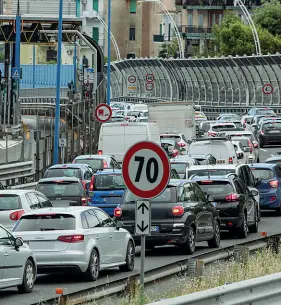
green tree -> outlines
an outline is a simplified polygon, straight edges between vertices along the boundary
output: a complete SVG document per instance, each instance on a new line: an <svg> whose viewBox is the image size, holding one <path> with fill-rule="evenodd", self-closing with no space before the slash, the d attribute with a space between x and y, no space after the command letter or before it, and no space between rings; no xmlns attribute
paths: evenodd
<svg viewBox="0 0 281 305"><path fill-rule="evenodd" d="M254 23L264 29L268 30L271 34L276 35L281 35L281 5L279 1L275 0L274 0L270 2L267 2L260 7L256 8L254 11Z"/></svg>
<svg viewBox="0 0 281 305"><path fill-rule="evenodd" d="M173 39L170 43L165 43L160 46L159 53L159 57L164 58L171 58L169 57L177 58L177 53L179 50L178 42L177 39Z"/></svg>

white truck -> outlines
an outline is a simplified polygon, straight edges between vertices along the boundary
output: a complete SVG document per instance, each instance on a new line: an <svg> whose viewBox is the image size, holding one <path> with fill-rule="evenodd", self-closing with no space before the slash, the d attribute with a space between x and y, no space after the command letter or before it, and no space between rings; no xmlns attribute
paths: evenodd
<svg viewBox="0 0 281 305"><path fill-rule="evenodd" d="M196 137L195 116L195 112L194 103L190 102L160 102L158 103L148 104L149 122L157 124L159 128L160 134L167 133L183 133L186 139L190 140L194 137Z"/></svg>

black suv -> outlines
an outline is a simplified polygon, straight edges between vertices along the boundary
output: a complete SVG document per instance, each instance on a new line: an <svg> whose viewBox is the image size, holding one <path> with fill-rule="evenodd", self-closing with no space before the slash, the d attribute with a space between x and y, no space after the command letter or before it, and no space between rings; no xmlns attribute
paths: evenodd
<svg viewBox="0 0 281 305"><path fill-rule="evenodd" d="M171 179L167 187L163 193L157 197L151 199L151 235L146 237L146 249L152 249L156 246L165 244L180 246L186 254L191 254L195 252L195 241L208 241L209 248L217 248L220 244L220 222L217 210L214 207L208 200L196 182L185 180L175 180ZM129 231L134 238L136 245L140 245L140 236L135 235L135 205L137 198L127 189L121 202L114 212L115 218L122 221L125 229Z"/></svg>
<svg viewBox="0 0 281 305"><path fill-rule="evenodd" d="M249 191L249 190L245 183L234 174L229 174L225 176L218 176L200 177L196 176L191 178L199 184L203 192L208 195L210 200L211 195L213 198L213 203L218 210L221 223L221 228L237 234L240 238L246 238L249 230L250 233L258 233L258 205L254 198L259 193L255 190Z"/></svg>

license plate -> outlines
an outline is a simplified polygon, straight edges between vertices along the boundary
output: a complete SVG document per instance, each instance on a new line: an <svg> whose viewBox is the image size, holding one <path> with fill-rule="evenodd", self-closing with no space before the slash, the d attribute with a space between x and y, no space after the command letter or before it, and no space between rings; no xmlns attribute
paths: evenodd
<svg viewBox="0 0 281 305"><path fill-rule="evenodd" d="M151 232L159 232L159 226L151 226Z"/></svg>
<svg viewBox="0 0 281 305"><path fill-rule="evenodd" d="M278 130L271 130L273 131L269 131L269 133L280 133L280 131Z"/></svg>
<svg viewBox="0 0 281 305"><path fill-rule="evenodd" d="M220 164L224 164L225 162L225 160L217 160L217 162L215 163Z"/></svg>
<svg viewBox="0 0 281 305"><path fill-rule="evenodd" d="M112 204L117 203L115 204L119 203L120 199L120 197L108 197L104 198L104 201L109 204Z"/></svg>

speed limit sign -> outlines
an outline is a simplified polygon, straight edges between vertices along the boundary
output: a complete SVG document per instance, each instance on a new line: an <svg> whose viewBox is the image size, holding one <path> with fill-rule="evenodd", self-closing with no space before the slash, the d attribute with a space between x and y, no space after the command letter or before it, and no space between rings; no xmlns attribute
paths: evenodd
<svg viewBox="0 0 281 305"><path fill-rule="evenodd" d="M143 141L137 143L131 147L129 149L126 153L123 161L122 172L124 181L128 189L136 196L143 199L153 198L161 194L165 190L170 178L170 163L166 152L156 143L148 141Z"/></svg>
<svg viewBox="0 0 281 305"><path fill-rule="evenodd" d="M269 95L273 93L273 86L270 84L265 84L262 88L262 92L267 95Z"/></svg>

